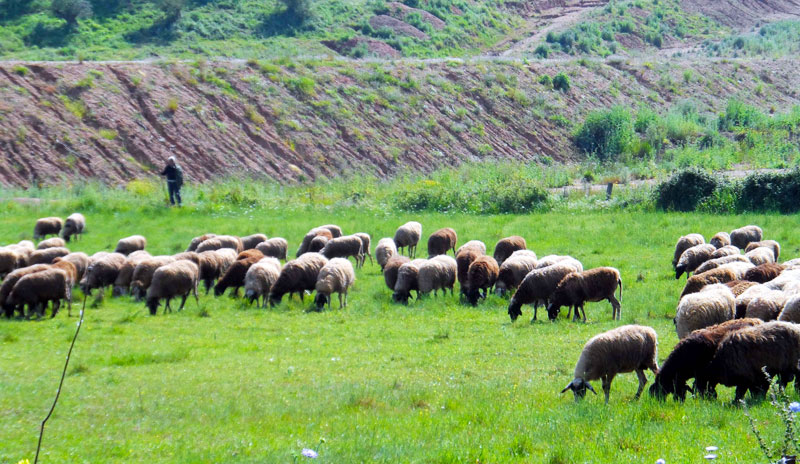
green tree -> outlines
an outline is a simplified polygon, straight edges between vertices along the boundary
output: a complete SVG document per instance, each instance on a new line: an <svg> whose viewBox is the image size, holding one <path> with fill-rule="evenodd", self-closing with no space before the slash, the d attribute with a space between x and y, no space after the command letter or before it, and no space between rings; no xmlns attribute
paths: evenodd
<svg viewBox="0 0 800 464"><path fill-rule="evenodd" d="M51 10L54 15L66 21L69 26L76 26L78 19L91 17L93 13L92 6L87 0L53 0L51 4Z"/></svg>
<svg viewBox="0 0 800 464"><path fill-rule="evenodd" d="M0 0L0 19L9 19L17 17L28 12L29 7L31 3L31 0Z"/></svg>
<svg viewBox="0 0 800 464"><path fill-rule="evenodd" d="M616 106L606 111L594 111L589 114L584 122L575 133L575 141L577 146L583 153L596 156L600 161L615 160L623 153L627 151L635 137L633 121L630 112L621 106Z"/></svg>
<svg viewBox="0 0 800 464"><path fill-rule="evenodd" d="M296 23L300 24L306 21L311 15L310 0L280 0L286 7L285 11L288 16L293 19Z"/></svg>
<svg viewBox="0 0 800 464"><path fill-rule="evenodd" d="M182 11L186 4L186 0L159 0L158 3L161 9L165 12L166 16L167 22L171 23L176 21L180 18Z"/></svg>

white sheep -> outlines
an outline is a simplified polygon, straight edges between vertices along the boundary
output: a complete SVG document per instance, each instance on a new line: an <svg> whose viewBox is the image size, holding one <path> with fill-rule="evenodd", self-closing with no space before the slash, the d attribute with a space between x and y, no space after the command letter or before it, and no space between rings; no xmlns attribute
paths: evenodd
<svg viewBox="0 0 800 464"><path fill-rule="evenodd" d="M635 398L639 398L647 382L646 376L644 371L649 368L656 375L659 370L657 362L657 334L651 327L636 325L626 325L608 331L595 336L586 343L576 365L573 380L560 392L562 393L572 389L576 402L585 396L586 388L596 393L588 381L601 379L606 405L609 401L611 384L617 374L635 371L639 380L639 386Z"/></svg>
<svg viewBox="0 0 800 464"><path fill-rule="evenodd" d="M777 319L781 313L788 299L788 295L782 291L778 290L768 290L767 290L752 298L747 305L745 313L745 317L750 318L755 318L760 319L766 322Z"/></svg>
<svg viewBox="0 0 800 464"><path fill-rule="evenodd" d="M712 260L726 256L737 255L741 255L741 249L731 245L727 245L717 249L711 256Z"/></svg>
<svg viewBox="0 0 800 464"><path fill-rule="evenodd" d="M766 247L757 247L745 253L745 256L756 266L767 263L772 263L776 262L774 252L772 248Z"/></svg>
<svg viewBox="0 0 800 464"><path fill-rule="evenodd" d="M791 322L796 324L800 323L800 295L795 295L788 298L785 303L781 312L778 318L779 321Z"/></svg>
<svg viewBox="0 0 800 464"><path fill-rule="evenodd" d="M140 235L135 235L126 237L119 240L116 247L114 252L124 254L122 255L127 255L139 250L144 250L146 247L147 241L145 237Z"/></svg>
<svg viewBox="0 0 800 464"><path fill-rule="evenodd" d="M391 257L397 254L397 249L394 242L392 238L385 237L385 238L380 239L375 249L375 257L382 271L383 271L387 263Z"/></svg>
<svg viewBox="0 0 800 464"><path fill-rule="evenodd" d="M674 269L676 267L680 258L685 251L690 248L698 245L705 244L705 240L703 236L696 233L692 233L685 236L680 237L676 243L672 263Z"/></svg>
<svg viewBox="0 0 800 464"><path fill-rule="evenodd" d="M517 250L500 265L498 280L495 287L497 295L502 295L507 291L512 291L516 289L528 273L536 268L538 261L535 253L530 250Z"/></svg>
<svg viewBox="0 0 800 464"><path fill-rule="evenodd" d="M340 309L347 306L347 297L348 291L355 280L355 273L352 265L347 258L332 258L323 266L318 275L315 287L317 294L315 300L317 310L322 310L326 303L330 311L331 297L332 293L338 293L340 306L339 304Z"/></svg>
<svg viewBox="0 0 800 464"><path fill-rule="evenodd" d="M716 258L711 259L705 262L695 269L695 275L720 267L722 265L734 262L744 262L750 264L750 260L744 256L736 254L738 255L728 255Z"/></svg>
<svg viewBox="0 0 800 464"><path fill-rule="evenodd" d="M245 296L251 304L254 300L258 304L259 297L263 299L260 307L266 307L267 301L271 287L277 280L280 274L281 268L281 264L278 258L274 257L266 257L253 264L247 271L245 277Z"/></svg>
<svg viewBox="0 0 800 464"><path fill-rule="evenodd" d="M715 284L704 287L700 292L685 295L680 301L673 321L675 325L678 338L683 339L693 331L733 319L735 315L735 297L729 288L723 284Z"/></svg>
<svg viewBox="0 0 800 464"><path fill-rule="evenodd" d="M178 311L182 310L189 295L193 293L199 307L199 298L197 292L199 277L199 267L191 261L185 260L179 260L164 265L158 268L153 275L151 283L147 290L146 297L146 303L151 315L156 315L160 299L166 299L165 310L171 312L170 301L173 297L180 296L182 300Z"/></svg>
<svg viewBox="0 0 800 464"><path fill-rule="evenodd" d="M690 248L683 252L679 259L676 268L675 266L677 280L684 272L687 273L687 279L689 273L695 271L700 265L709 260L716 249L713 245L707 244L701 244Z"/></svg>
<svg viewBox="0 0 800 464"><path fill-rule="evenodd" d="M478 251L480 255L486 255L486 247L485 243L479 240L470 240L461 246L457 249L455 255L457 256L462 250L469 249L474 249Z"/></svg>
<svg viewBox="0 0 800 464"><path fill-rule="evenodd" d="M400 252L402 253L403 248L407 247L409 256L414 259L417 245L422 234L422 226L419 222L411 221L398 228L395 234L394 239L395 244Z"/></svg>
<svg viewBox="0 0 800 464"><path fill-rule="evenodd" d="M419 267L417 280L420 294L426 294L432 291L437 295L437 290L442 289L445 294L448 287L451 291L451 296L454 292L454 285L456 280L457 264L455 259L447 255L441 254L427 260Z"/></svg>

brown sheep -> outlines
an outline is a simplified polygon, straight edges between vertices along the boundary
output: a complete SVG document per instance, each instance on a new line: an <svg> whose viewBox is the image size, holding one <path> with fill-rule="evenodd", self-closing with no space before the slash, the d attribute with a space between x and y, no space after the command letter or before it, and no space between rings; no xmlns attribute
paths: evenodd
<svg viewBox="0 0 800 464"><path fill-rule="evenodd" d="M187 252L191 252L196 251L200 244L209 239L216 237L216 234L210 233L193 238L190 243L186 250Z"/></svg>
<svg viewBox="0 0 800 464"><path fill-rule="evenodd" d="M384 266L383 273L385 283L390 290L393 291L396 285L399 269L402 265L411 261L409 257L397 254L390 257Z"/></svg>
<svg viewBox="0 0 800 464"><path fill-rule="evenodd" d="M328 259L353 257L358 267L363 261L363 243L361 239L354 235L349 235L331 239L327 242L320 253Z"/></svg>
<svg viewBox="0 0 800 464"><path fill-rule="evenodd" d="M473 248L464 248L456 254L457 270L457 277L460 287L460 291L462 295L466 295L468 290L468 271L471 264L479 257L484 255L479 249Z"/></svg>
<svg viewBox="0 0 800 464"><path fill-rule="evenodd" d="M147 290L151 284L153 275L158 268L169 263L176 262L173 256L154 256L153 258L142 261L134 268L130 288L130 293L137 302L145 297Z"/></svg>
<svg viewBox="0 0 800 464"><path fill-rule="evenodd" d="M596 302L606 299L612 304L612 319L617 320L621 319L621 303L614 295L618 287L620 299L622 298L622 283L619 271L612 267L600 267L577 273L569 274L562 279L552 296L550 303L547 309L549 318L554 321L558 316L561 306L568 306L576 308L573 320L577 319L579 310L582 312L583 322L587 321L583 307L585 302Z"/></svg>
<svg viewBox="0 0 800 464"><path fill-rule="evenodd" d="M90 264L83 278L80 282L81 289L85 295L90 295L93 289L102 289L98 298L102 298L103 294L103 289L108 286L113 285L126 261L126 257L119 253L110 253L95 261Z"/></svg>
<svg viewBox="0 0 800 464"><path fill-rule="evenodd" d="M247 236L241 238L242 245L244 250L254 249L258 244L264 242L269 238L264 234L258 233Z"/></svg>
<svg viewBox="0 0 800 464"><path fill-rule="evenodd" d="M753 225L750 225L734 230L730 233L731 245L735 246L740 249L744 250L750 242L757 242L762 240L763 233L760 227Z"/></svg>
<svg viewBox="0 0 800 464"><path fill-rule="evenodd" d="M45 238L49 235L59 235L63 225L63 219L56 217L49 217L45 218L37 219L34 229L33 236L34 240L41 240Z"/></svg>
<svg viewBox="0 0 800 464"><path fill-rule="evenodd" d="M41 250L49 248L65 248L66 244L65 240L59 237L54 237L41 241L37 246L37 250Z"/></svg>
<svg viewBox="0 0 800 464"><path fill-rule="evenodd" d="M686 250L690 248L698 245L705 244L705 240L702 235L694 233L681 237L676 244L673 257L672 264L675 269L677 265L681 256Z"/></svg>
<svg viewBox="0 0 800 464"><path fill-rule="evenodd" d="M89 265L89 257L85 253L81 252L73 252L59 259L70 262L75 266L77 274L76 282L80 282L83 277L84 276Z"/></svg>
<svg viewBox="0 0 800 464"><path fill-rule="evenodd" d="M343 234L342 230L338 225L328 224L329 225L325 225L318 227L320 228L329 230L331 233L332 238L337 238L342 236Z"/></svg>
<svg viewBox="0 0 800 464"><path fill-rule="evenodd" d="M247 254L244 258L235 260L220 278L214 289L215 296L220 296L229 288L233 288L231 296L235 297L238 296L239 289L244 286L246 274L251 266L261 260L265 256L256 250L247 250L250 251L255 251L259 254Z"/></svg>
<svg viewBox="0 0 800 464"><path fill-rule="evenodd" d="M325 235L318 235L313 238L310 243L307 250L308 253L318 253L322 251L327 243L331 238Z"/></svg>
<svg viewBox="0 0 800 464"><path fill-rule="evenodd" d="M70 288L74 287L79 281L78 278L78 274L76 266L70 262L62 259L63 258L57 258L53 264L51 265L51 269L60 269L64 271L67 275L68 279L68 284Z"/></svg>
<svg viewBox="0 0 800 464"><path fill-rule="evenodd" d="M393 295L393 300L405 304L407 304L411 295L411 291L415 291L419 298L419 284L418 280L419 268L428 260L420 259L415 259L402 265L398 270L397 280L395 284Z"/></svg>
<svg viewBox="0 0 800 464"><path fill-rule="evenodd" d="M288 253L288 243L284 238L274 237L256 245L256 249L262 252L263 255L267 257L274 257L281 260L286 261Z"/></svg>
<svg viewBox="0 0 800 464"><path fill-rule="evenodd" d="M4 278L7 274L17 269L20 258L19 254L15 251L11 249L4 248L0 248L0 279Z"/></svg>
<svg viewBox="0 0 800 464"><path fill-rule="evenodd" d="M753 286L758 285L757 283L743 280L735 280L724 284L729 288L730 288L735 297L737 297L743 293L749 288Z"/></svg>
<svg viewBox="0 0 800 464"><path fill-rule="evenodd" d="M189 295L193 293L199 307L199 298L197 292L199 270L197 265L187 260L178 260L160 267L154 273L151 285L147 288L146 299L146 304L151 315L156 315L160 300L166 299L164 312L171 311L170 301L173 297L180 296L182 300L178 311L182 310Z"/></svg>
<svg viewBox="0 0 800 464"><path fill-rule="evenodd" d="M502 265L504 261L516 251L521 250L527 250L527 245L525 239L520 236L512 236L501 239L496 243L493 256L498 265Z"/></svg>
<svg viewBox="0 0 800 464"><path fill-rule="evenodd" d="M318 228L311 229L304 237L296 253L296 257L299 257L304 254L309 252L309 248L313 239L318 236L322 236L328 239L334 238L332 233L330 229L323 227L316 227Z"/></svg>
<svg viewBox="0 0 800 464"><path fill-rule="evenodd" d="M128 255L123 265L120 269L113 286L112 293L112 297L118 297L126 294L129 290L133 275L134 270L138 264L147 259L151 259L152 257L147 251L139 250Z"/></svg>
<svg viewBox="0 0 800 464"><path fill-rule="evenodd" d="M765 263L750 269L746 271L743 280L759 283L766 283L778 277L782 273L785 268L785 266L775 263Z"/></svg>
<svg viewBox="0 0 800 464"><path fill-rule="evenodd" d="M371 244L371 239L370 235L366 233L361 232L352 235L359 237L362 242L362 253L363 251L360 267L363 267L366 257L369 257L371 264L375 264L374 263L372 256L370 252Z"/></svg>
<svg viewBox="0 0 800 464"><path fill-rule="evenodd" d="M680 296L681 298L686 295L693 293L699 292L703 287L714 284L731 282L737 280L737 276L735 272L726 268L717 268L702 273L693 275L688 279Z"/></svg>
<svg viewBox="0 0 800 464"><path fill-rule="evenodd" d="M764 240L757 242L752 242L747 245L745 249L745 254L757 248L762 247L770 248L772 251L776 262L779 258L781 248L779 242L772 240Z"/></svg>
<svg viewBox="0 0 800 464"><path fill-rule="evenodd" d="M416 248L422 233L422 225L418 222L410 221L398 228L395 233L394 238L395 245L400 253L402 253L403 248L407 247L409 257L414 258L416 253Z"/></svg>
<svg viewBox="0 0 800 464"><path fill-rule="evenodd" d="M260 251L256 249L247 249L238 254L236 258L237 262L239 260L251 258L257 258L256 262L261 259L264 258L264 254Z"/></svg>
<svg viewBox="0 0 800 464"><path fill-rule="evenodd" d="M181 252L172 256L176 261L181 260L187 260L192 262L199 266L199 254L196 252Z"/></svg>
<svg viewBox="0 0 800 464"><path fill-rule="evenodd" d="M333 258L320 270L315 287L317 294L315 298L315 304L318 311L322 310L326 303L330 311L331 305L331 297L332 293L338 293L340 309L347 306L347 294L355 279L355 275L352 264L346 258Z"/></svg>
<svg viewBox="0 0 800 464"><path fill-rule="evenodd" d="M7 275L0 286L0 303L6 317L12 317L15 310L17 306L9 303L8 298L15 284L24 276L49 269L51 265L43 264L39 264L17 269Z"/></svg>
<svg viewBox="0 0 800 464"><path fill-rule="evenodd" d="M122 254L126 256L136 251L143 250L145 249L147 243L146 238L140 235L134 235L132 236L126 237L119 240L116 247L114 252Z"/></svg>
<svg viewBox="0 0 800 464"><path fill-rule="evenodd" d="M507 291L514 291L519 285L528 273L536 268L538 261L535 253L529 250L518 250L511 255L500 267L496 289L497 293L502 296Z"/></svg>
<svg viewBox="0 0 800 464"><path fill-rule="evenodd" d="M495 286L499 273L499 267L496 260L492 257L484 255L476 258L469 266L467 280L467 291L466 296L468 301L471 305L476 306L479 299L487 297L488 293Z"/></svg>
<svg viewBox="0 0 800 464"><path fill-rule="evenodd" d="M72 236L79 238L84 233L86 221L84 216L79 213L74 213L68 216L64 224L61 234L65 241L69 242Z"/></svg>
<svg viewBox="0 0 800 464"><path fill-rule="evenodd" d="M731 245L731 241L730 236L727 232L719 232L713 236L709 243L714 246L718 249Z"/></svg>
<svg viewBox="0 0 800 464"><path fill-rule="evenodd" d="M62 301L66 301L69 308L72 298L68 275L64 270L51 268L43 271L25 275L15 284L8 298L9 304L19 307L27 304L29 317L35 313L43 317L45 308L48 302L54 302L51 317L55 317Z"/></svg>
<svg viewBox="0 0 800 464"><path fill-rule="evenodd" d="M225 248L229 248L235 250L237 254L243 251L243 243L239 237L228 235L218 235L205 241L200 244L195 251L199 253L205 251L215 250Z"/></svg>
<svg viewBox="0 0 800 464"><path fill-rule="evenodd" d="M429 238L427 243L428 257L430 258L438 255L445 254L450 250L452 250L455 256L456 252L457 236L456 231L451 228L442 228L433 233Z"/></svg>
<svg viewBox="0 0 800 464"><path fill-rule="evenodd" d="M675 268L676 272L676 279L679 279L681 275L685 272L688 279L688 274L696 270L702 264L710 259L712 254L716 250L713 245L707 244L702 244L688 249L681 255Z"/></svg>
<svg viewBox="0 0 800 464"><path fill-rule="evenodd" d="M731 245L727 245L717 249L711 256L712 260L726 256L733 256L741 254L741 250L738 248Z"/></svg>
<svg viewBox="0 0 800 464"><path fill-rule="evenodd" d="M235 260L233 253L228 256L218 250L210 250L198 254L199 280L203 281L205 286L206 294L208 294L213 284ZM232 252L233 250L227 249Z"/></svg>
<svg viewBox="0 0 800 464"><path fill-rule="evenodd" d="M63 257L71 253L67 248L59 247L54 248L48 248L34 251L30 256L28 262L30 265L39 264L51 264L55 258Z"/></svg>
<svg viewBox="0 0 800 464"><path fill-rule="evenodd" d="M300 296L301 302L304 300L304 292L309 291L313 291L316 287L317 279L320 271L328 262L327 258L318 253L304 253L302 256L285 264L277 280L270 290L270 295L269 299L272 306L278 304L286 293L292 294L296 293Z"/></svg>

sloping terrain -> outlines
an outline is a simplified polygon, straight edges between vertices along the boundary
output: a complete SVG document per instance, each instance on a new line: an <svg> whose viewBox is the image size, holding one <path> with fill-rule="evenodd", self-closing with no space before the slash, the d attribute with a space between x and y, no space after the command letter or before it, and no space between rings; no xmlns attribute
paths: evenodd
<svg viewBox="0 0 800 464"><path fill-rule="evenodd" d="M200 181L233 175L265 176L284 182L356 174L386 177L411 170L426 172L441 166L491 158L550 162L575 158L571 132L590 110L620 104L633 108L645 103L660 112L683 100L691 100L700 110L714 115L723 109L730 96L757 103L765 110L787 109L800 103L797 61L737 62L733 61L656 63L642 62L491 62L425 62L361 63L353 61L265 63L50 64L0 65L0 183L21 186L96 178L116 184L155 173L171 153L179 157L191 179ZM564 93L540 82L540 77L561 72L567 73L573 85ZM698 77L684 83L686 70Z"/></svg>
<svg viewBox="0 0 800 464"><path fill-rule="evenodd" d="M748 28L762 22L771 22L784 19L800 19L800 1L796 0L682 0L681 5L686 11L705 15L727 26L739 28Z"/></svg>

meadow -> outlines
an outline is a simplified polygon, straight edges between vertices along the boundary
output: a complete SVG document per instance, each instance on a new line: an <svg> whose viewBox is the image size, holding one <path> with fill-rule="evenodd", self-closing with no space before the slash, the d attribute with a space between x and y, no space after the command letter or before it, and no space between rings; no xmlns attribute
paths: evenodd
<svg viewBox="0 0 800 464"><path fill-rule="evenodd" d="M669 262L678 236L695 231L707 236L750 223L760 224L767 237L781 242L785 260L800 256L800 241L795 234L798 217L773 214L721 215L615 210L563 210L525 215L486 215L455 213L412 213L350 207L254 206L107 208L84 203L89 232L71 249L89 252L112 249L118 238L135 233L146 235L151 254L182 252L192 237L210 231L243 235L260 232L289 239L291 256L308 228L325 223L339 224L346 233L369 232L374 244L408 219L422 222L424 239L439 227L455 227L460 243L480 238L491 248L500 237L521 234L539 256L556 253L576 256L586 267L617 266L623 277L622 321L612 321L608 303L588 303L586 324L562 320L550 324L541 310L538 322L530 323L530 307L515 324L506 315L507 300L493 295L476 307L463 306L456 297L429 296L406 306L394 304L376 263L359 269L347 308L313 313L309 297L261 310L229 297L201 296L199 307L190 299L182 312L150 317L142 304L108 295L97 307L89 305L58 406L46 430L41 462L298 462L302 448L316 449L319 462L538 462L558 463L585 462L702 462L705 446L718 445L721 462L764 462L741 408L729 405L734 392L721 386L719 401L659 402L648 397L633 401L637 383L633 374L616 377L609 406L593 394L577 405L570 394L558 394L569 381L582 346L593 335L625 323L652 325L660 335L659 363L677 342L672 320L683 281L676 281ZM53 319L0 321L0 463L33 459L40 421L49 409L77 318L78 302L70 319L64 310ZM0 203L0 244L30 238L36 217L70 214L80 202L44 202L37 204ZM770 403L753 403L753 416L765 422L770 438L783 435Z"/></svg>

